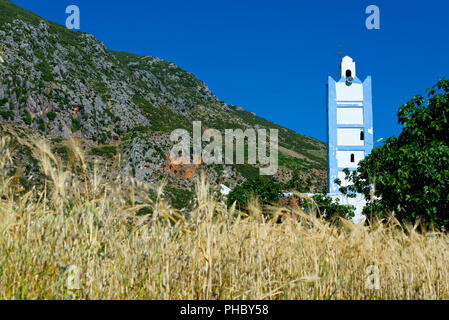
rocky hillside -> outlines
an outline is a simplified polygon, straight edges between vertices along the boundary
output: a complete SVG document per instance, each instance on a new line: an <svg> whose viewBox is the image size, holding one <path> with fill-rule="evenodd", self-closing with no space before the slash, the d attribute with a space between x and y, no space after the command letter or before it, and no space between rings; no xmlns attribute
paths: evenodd
<svg viewBox="0 0 449 320"><path fill-rule="evenodd" d="M278 128L281 148L280 161L281 168L276 178L287 181L294 171L300 170L313 179L317 188L325 182L325 145L321 142L286 129L259 117L239 107L229 105L217 98L202 81L170 62L153 57L145 57L127 53L110 51L90 34L71 31L62 26L45 20L5 0L0 0L0 126L3 134L37 134L50 138L55 149L59 149L61 141L71 135L81 137L92 159L97 158L117 164L122 173L134 175L137 179L155 182L166 176L174 193L191 188L191 179L200 168L177 168L168 163L167 156L170 146L169 134L175 128L191 129L193 120L203 121L203 127L220 129L231 128ZM258 173L257 167L248 165L214 166L205 168L212 180L233 186ZM27 165L24 176L32 174L33 168Z"/></svg>

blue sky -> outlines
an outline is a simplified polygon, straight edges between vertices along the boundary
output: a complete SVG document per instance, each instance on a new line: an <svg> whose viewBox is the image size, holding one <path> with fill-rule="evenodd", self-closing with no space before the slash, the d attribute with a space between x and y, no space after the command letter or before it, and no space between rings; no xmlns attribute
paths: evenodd
<svg viewBox="0 0 449 320"><path fill-rule="evenodd" d="M406 1L390 0L355 1L343 0L318 1L248 0L166 0L162 1L144 0L111 1L101 0L12 0L18 5L54 22L65 24L65 8L73 3L81 9L81 30L92 34L110 49L157 57L171 61L203 80L220 99L230 104L238 105L263 117L303 134L326 141L326 83L328 74L337 79L339 61L338 46L342 45L343 55L351 55L357 64L357 76L363 81L368 74L373 77L373 101L375 140L401 133L397 120L397 109L414 95L422 93L442 77L449 78L449 0ZM365 8L372 3L380 8L381 30L367 30Z"/></svg>

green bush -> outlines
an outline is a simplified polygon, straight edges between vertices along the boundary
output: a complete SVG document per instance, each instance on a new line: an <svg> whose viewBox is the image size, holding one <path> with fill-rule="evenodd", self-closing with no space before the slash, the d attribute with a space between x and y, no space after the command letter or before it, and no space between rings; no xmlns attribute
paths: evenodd
<svg viewBox="0 0 449 320"><path fill-rule="evenodd" d="M192 191L185 189L179 189L170 187L166 187L165 190L166 194L170 200L171 205L175 208L180 210L183 209L191 209L193 205L194 194Z"/></svg>
<svg viewBox="0 0 449 320"><path fill-rule="evenodd" d="M117 148L114 146L103 146L103 147L91 149L91 154L94 155L101 156L109 158L113 158L117 153Z"/></svg>
<svg viewBox="0 0 449 320"><path fill-rule="evenodd" d="M235 188L228 196L228 207L236 202L238 209L245 210L249 200L256 197L262 205L279 204L281 197L282 191L304 193L309 192L312 184L309 178L305 182L301 177L299 173L295 173L288 183L276 183L273 178L263 177L258 176L248 180L243 184ZM312 200L308 200L295 198L287 198L287 205L289 205L289 199L291 200L290 204L293 204L293 200L307 212L314 212L318 207L320 215L328 220L338 217L349 219L354 216L354 207L350 206L341 205L338 200L335 200L327 196L325 189L322 193L313 195Z"/></svg>
<svg viewBox="0 0 449 320"><path fill-rule="evenodd" d="M43 119L41 118L40 118L36 120L38 125L38 129L41 131L45 131L46 129L45 123Z"/></svg>
<svg viewBox="0 0 449 320"><path fill-rule="evenodd" d="M47 112L47 117L49 120L50 121L54 121L57 115L55 112L49 112L48 114Z"/></svg>
<svg viewBox="0 0 449 320"><path fill-rule="evenodd" d="M52 70L50 66L47 62L44 62L36 64L36 69L41 72L42 76L42 80L49 82L54 81L54 78Z"/></svg>
<svg viewBox="0 0 449 320"><path fill-rule="evenodd" d="M346 219L350 219L354 217L354 213L355 207L340 204L338 198L336 201L327 195L327 190L325 189L320 193L312 196L313 202L309 200L304 200L303 203L304 209L307 211L315 210L316 206L319 210L319 214L327 220L332 220L336 218L341 217Z"/></svg>
<svg viewBox="0 0 449 320"><path fill-rule="evenodd" d="M374 199L369 209L376 215L382 216L394 211L396 217L401 221L415 221L419 219L429 225L449 228L449 82L445 80L439 80L437 85L427 90L428 94L427 100L422 96L416 96L410 101L399 108L398 117L403 130L399 137L391 137L387 139L383 146L374 149L372 153L361 162L358 171L352 172L346 171L348 179L352 181L352 185L340 190L346 193L352 191L363 193L368 201ZM374 187L374 193L375 197L371 197L372 184Z"/></svg>
<svg viewBox="0 0 449 320"><path fill-rule="evenodd" d="M72 132L76 132L80 130L81 130L82 127L80 121L76 119L72 118Z"/></svg>
<svg viewBox="0 0 449 320"><path fill-rule="evenodd" d="M257 197L261 204L267 204L279 201L279 199L281 192L281 185L275 182L272 178L258 176L248 180L244 183L234 188L228 196L227 202L229 206L236 202L238 207L242 209L246 208L248 201L252 198Z"/></svg>
<svg viewBox="0 0 449 320"><path fill-rule="evenodd" d="M337 217L342 217L348 219L352 218L354 215L354 207L352 206L341 205L338 199L335 200L328 196L326 188L324 188L321 193L315 194L311 197L312 200L303 199L297 204L301 205L306 212L312 212L317 209L318 209L320 215L326 219L331 220ZM292 178L282 186L283 190L290 192L295 191L301 193L310 193L312 186L312 181L308 177L305 181L297 171Z"/></svg>
<svg viewBox="0 0 449 320"><path fill-rule="evenodd" d="M14 118L14 114L13 111L9 110L7 111L0 111L0 116L6 120L11 120Z"/></svg>
<svg viewBox="0 0 449 320"><path fill-rule="evenodd" d="M32 118L29 112L26 109L24 116L23 114L22 119L26 125L31 125L32 123Z"/></svg>
<svg viewBox="0 0 449 320"><path fill-rule="evenodd" d="M286 190L296 191L302 193L306 193L310 192L312 186L312 182L310 178L308 178L305 182L304 179L298 174L300 173L295 172L293 176L288 182L283 185L283 189Z"/></svg>

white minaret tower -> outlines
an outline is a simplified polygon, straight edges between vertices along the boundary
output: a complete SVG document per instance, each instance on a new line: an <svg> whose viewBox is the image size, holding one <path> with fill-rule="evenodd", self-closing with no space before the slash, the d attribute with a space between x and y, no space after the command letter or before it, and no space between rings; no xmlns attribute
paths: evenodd
<svg viewBox="0 0 449 320"><path fill-rule="evenodd" d="M356 65L352 58L346 56L341 60L340 74L340 78L337 82L331 77L329 77L327 87L328 142L328 190L329 194L340 194L338 186L335 181L338 177L342 182L343 187L347 185L345 178L344 169L356 170L359 162L372 152L373 144L372 92L371 85L371 77L369 76L362 82L357 78L356 69Z"/></svg>

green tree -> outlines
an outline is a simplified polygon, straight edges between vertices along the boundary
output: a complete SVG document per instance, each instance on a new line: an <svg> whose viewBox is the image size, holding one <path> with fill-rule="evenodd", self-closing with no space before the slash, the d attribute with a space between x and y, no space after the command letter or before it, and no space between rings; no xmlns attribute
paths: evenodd
<svg viewBox="0 0 449 320"><path fill-rule="evenodd" d="M283 185L283 189L288 191L296 191L301 193L305 193L310 192L312 186L312 182L310 178L308 178L305 180L301 177L299 173L295 172L292 177L288 182Z"/></svg>
<svg viewBox="0 0 449 320"><path fill-rule="evenodd" d="M347 205L340 204L339 199L334 199L328 196L326 188L320 193L312 195L313 202L309 200L304 200L303 206L306 212L309 212L317 208L319 209L319 213L324 219L329 220L334 220L339 217L347 219L352 219L354 216L355 207Z"/></svg>
<svg viewBox="0 0 449 320"><path fill-rule="evenodd" d="M240 209L245 209L247 204L250 199L256 197L262 205L274 204L278 204L283 191L304 193L309 192L312 184L310 178L305 181L301 178L300 173L295 173L288 183L277 183L271 178L258 176L248 180L243 184L235 188L228 196L228 206L231 206L235 201ZM326 189L323 192L312 196L311 200L301 199L296 203L308 212L314 212L317 208L323 218L330 220L336 217L343 217L350 220L354 215L354 208L350 206L341 205L338 200L335 200L327 196Z"/></svg>
<svg viewBox="0 0 449 320"><path fill-rule="evenodd" d="M391 137L380 147L374 149L372 153L361 162L358 170L354 172L346 171L347 178L352 181L352 185L340 190L346 193L352 191L363 193L368 201L372 202L371 210L377 215L381 216L393 211L400 221L414 221L418 219L438 227L449 227L449 82L445 80L439 80L436 86L426 90L427 98L421 95L415 97L410 101L399 108L398 115L399 122L403 127L402 133L397 137ZM374 188L374 198L370 195Z"/></svg>
<svg viewBox="0 0 449 320"><path fill-rule="evenodd" d="M255 178L251 178L241 185L234 188L228 196L228 204L229 206L236 202L238 207L242 209L245 208L249 200L254 197L257 197L261 204L268 204L274 202L278 202L281 191L281 185L275 182L272 178L256 176Z"/></svg>

